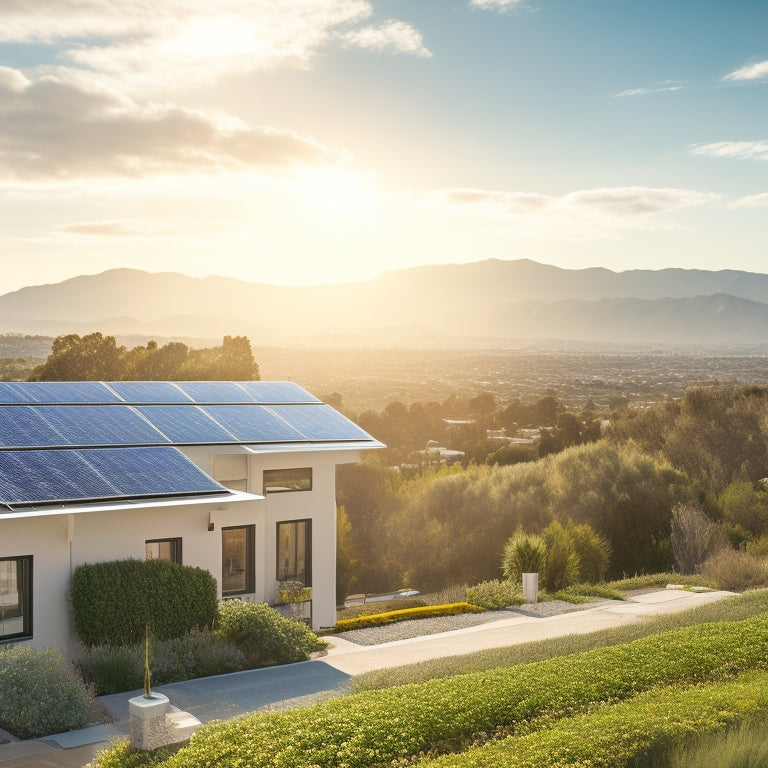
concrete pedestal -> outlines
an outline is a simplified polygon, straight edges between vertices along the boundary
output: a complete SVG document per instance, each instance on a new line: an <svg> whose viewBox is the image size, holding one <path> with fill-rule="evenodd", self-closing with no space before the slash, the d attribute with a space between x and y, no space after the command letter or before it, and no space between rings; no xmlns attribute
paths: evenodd
<svg viewBox="0 0 768 768"><path fill-rule="evenodd" d="M522 585L523 597L526 604L536 604L538 597L538 573L522 573Z"/></svg>
<svg viewBox="0 0 768 768"><path fill-rule="evenodd" d="M142 695L129 700L129 710L130 742L133 747L144 750L150 750L168 743L171 729L166 721L166 715L169 705L169 699L165 695L153 692L149 699Z"/></svg>

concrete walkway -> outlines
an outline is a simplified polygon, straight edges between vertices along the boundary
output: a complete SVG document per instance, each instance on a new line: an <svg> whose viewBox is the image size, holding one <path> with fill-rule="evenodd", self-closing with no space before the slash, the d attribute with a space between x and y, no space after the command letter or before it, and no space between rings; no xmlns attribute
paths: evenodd
<svg viewBox="0 0 768 768"><path fill-rule="evenodd" d="M553 637L586 633L627 624L651 616L674 612L716 601L734 593L718 591L699 593L668 589L635 596L626 602L602 601L592 608L546 617L526 614L525 610L500 613L500 620L468 628L372 646L360 646L340 638L329 638L333 645L324 656L304 663L260 669L160 686L156 690L167 695L174 706L191 714L203 723L216 719L227 719L258 710L275 710L303 706L346 692L352 676L370 671ZM119 721L110 726L97 726L37 740L0 745L0 768L81 768L113 739L128 736L128 700L141 691L100 697Z"/></svg>

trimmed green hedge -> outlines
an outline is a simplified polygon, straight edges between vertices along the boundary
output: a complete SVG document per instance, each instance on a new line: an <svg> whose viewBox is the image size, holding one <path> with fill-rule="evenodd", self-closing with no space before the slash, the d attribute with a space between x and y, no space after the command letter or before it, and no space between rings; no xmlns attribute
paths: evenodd
<svg viewBox="0 0 768 768"><path fill-rule="evenodd" d="M339 620L334 628L337 633L351 630L385 625L401 621L462 614L467 613L481 613L484 609L468 603L456 603L447 605L427 606L398 610L346 619Z"/></svg>
<svg viewBox="0 0 768 768"><path fill-rule="evenodd" d="M739 622L704 624L643 638L627 644L520 666L504 668L350 696L287 712L253 714L237 720L202 728L185 748L162 764L170 768L232 768L246 765L250 768L297 768L304 766L359 768L417 754L433 745L547 715L550 719L603 702L627 699L657 686L702 682L768 666L768 616L764 615Z"/></svg>
<svg viewBox="0 0 768 768"><path fill-rule="evenodd" d="M84 646L105 645L129 645L142 642L147 623L154 637L161 640L180 637L194 628L212 627L217 615L217 585L213 576L203 569L185 566L165 560L126 560L80 565L74 571L70 592L76 632Z"/></svg>

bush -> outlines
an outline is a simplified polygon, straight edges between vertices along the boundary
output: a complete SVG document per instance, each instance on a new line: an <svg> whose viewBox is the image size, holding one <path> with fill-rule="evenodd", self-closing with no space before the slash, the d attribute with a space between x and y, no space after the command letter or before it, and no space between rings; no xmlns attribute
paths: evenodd
<svg viewBox="0 0 768 768"><path fill-rule="evenodd" d="M504 547L502 565L505 578L511 581L520 582L522 577L522 573L544 573L546 568L547 556L546 544L543 538L537 535L524 533L522 529L518 529L514 536L507 541Z"/></svg>
<svg viewBox="0 0 768 768"><path fill-rule="evenodd" d="M489 580L466 589L466 602L490 610L500 610L512 605L522 605L524 601L520 590L520 586L508 580Z"/></svg>
<svg viewBox="0 0 768 768"><path fill-rule="evenodd" d="M610 564L611 558L611 546L607 539L595 531L589 523L575 524L570 520L566 529L572 541L574 549L579 559L579 581L594 584L602 582Z"/></svg>
<svg viewBox="0 0 768 768"><path fill-rule="evenodd" d="M574 542L567 529L562 526L558 521L553 521L543 532L543 537L546 543L547 551L547 564L543 580L544 586L548 592L555 592L563 589L578 581L579 577L580 561Z"/></svg>
<svg viewBox="0 0 768 768"><path fill-rule="evenodd" d="M0 646L0 727L21 738L31 738L63 732L83 727L93 700L93 694L77 675L73 666L59 653L51 649L38 650L20 646Z"/></svg>
<svg viewBox="0 0 768 768"><path fill-rule="evenodd" d="M765 558L749 554L748 552L729 549L724 549L710 557L702 564L701 572L704 577L714 580L721 589L735 591L768 586L768 562Z"/></svg>
<svg viewBox="0 0 768 768"><path fill-rule="evenodd" d="M84 679L90 684L94 686L98 695L106 695L143 688L144 664L143 648L136 646L129 647L123 646L94 646L86 649L80 658L79 663Z"/></svg>
<svg viewBox="0 0 768 768"><path fill-rule="evenodd" d="M143 641L146 623L156 638L165 639L182 636L193 628L211 627L217 615L217 587L215 579L209 572L199 568L184 566L164 559L115 561L78 566L74 571L70 591L76 632L85 646L108 645L129 645Z"/></svg>
<svg viewBox="0 0 768 768"><path fill-rule="evenodd" d="M253 603L237 600L227 600L220 606L218 623L219 629L225 638L236 645L244 654L249 667L267 666L308 660L310 653L324 649L328 644L318 638L305 624L287 619L265 603Z"/></svg>
<svg viewBox="0 0 768 768"><path fill-rule="evenodd" d="M484 610L480 607L463 602L445 605L427 606L393 611L347 619L339 620L335 626L335 631L340 632L370 627L390 624L402 621L444 616L449 616L467 613L478 613Z"/></svg>
<svg viewBox="0 0 768 768"><path fill-rule="evenodd" d="M677 504L672 511L671 534L670 540L676 564L680 572L684 574L691 574L697 571L703 562L712 554L725 546L725 537L716 524L711 521L700 507L688 504Z"/></svg>

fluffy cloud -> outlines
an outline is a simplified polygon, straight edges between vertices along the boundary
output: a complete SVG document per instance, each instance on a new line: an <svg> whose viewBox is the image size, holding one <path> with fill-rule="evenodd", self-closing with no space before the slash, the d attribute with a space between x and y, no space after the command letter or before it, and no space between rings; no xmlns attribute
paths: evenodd
<svg viewBox="0 0 768 768"><path fill-rule="evenodd" d="M744 197L737 200L730 204L729 207L734 208L745 208L768 207L768 193L760 193L753 195Z"/></svg>
<svg viewBox="0 0 768 768"><path fill-rule="evenodd" d="M138 178L160 174L212 173L228 170L250 170L279 172L293 167L321 165L338 159L330 149L290 131L282 131L268 127L253 127L227 116L183 108L167 103L141 105L107 88L85 88L79 84L51 77L30 80L16 70L0 67L0 175L23 181L117 176Z"/></svg>
<svg viewBox="0 0 768 768"><path fill-rule="evenodd" d="M759 80L768 78L768 60L746 65L724 76L722 80L735 81Z"/></svg>
<svg viewBox="0 0 768 768"><path fill-rule="evenodd" d="M374 11L369 0L33 0L4 0L0 4L0 41L56 43L66 46L75 38L78 44L58 53L61 59L121 85L136 88L210 84L230 74L277 66L305 67L326 47L340 39L344 45L357 45L374 50L429 56L418 31L405 22L393 20L377 26L367 24Z"/></svg>
<svg viewBox="0 0 768 768"><path fill-rule="evenodd" d="M579 190L560 196L553 196L523 192L506 192L472 189L449 189L438 191L432 205L445 206L469 216L476 216L501 226L508 226L525 235L571 238L603 237L628 228L661 226L658 222L650 221L651 217L683 208L709 203L718 199L717 195L684 189L636 187L616 187Z"/></svg>
<svg viewBox="0 0 768 768"><path fill-rule="evenodd" d="M759 160L768 160L768 141L762 140L760 141L726 141L707 144L696 144L689 147L692 154L718 158L725 158Z"/></svg>

